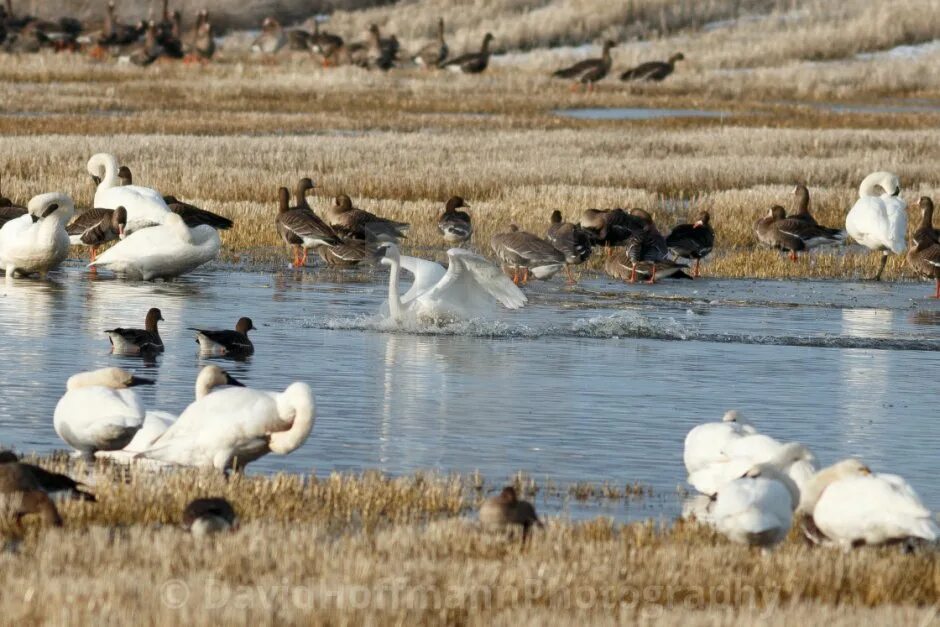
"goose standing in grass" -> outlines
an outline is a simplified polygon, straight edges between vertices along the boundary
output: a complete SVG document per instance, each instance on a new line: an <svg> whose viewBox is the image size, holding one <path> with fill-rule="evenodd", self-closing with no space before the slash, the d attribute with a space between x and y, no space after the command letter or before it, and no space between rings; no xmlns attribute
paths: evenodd
<svg viewBox="0 0 940 627"><path fill-rule="evenodd" d="M69 378L65 395L59 400L54 413L54 428L59 437L87 459L92 459L95 451L121 450L128 444L143 424L145 414L142 403L131 388L139 385L154 384L153 380L137 377L125 370L118 368L105 368L77 374Z"/></svg>
<svg viewBox="0 0 940 627"><path fill-rule="evenodd" d="M26 275L38 273L42 276L62 263L67 258L70 239L65 227L74 214L74 206L72 200L64 194L52 192L35 196L28 202L28 213L4 223L0 230L0 265L9 280L15 273Z"/></svg>
<svg viewBox="0 0 940 627"><path fill-rule="evenodd" d="M513 269L513 284L527 284L530 273L538 279L547 280L564 268L566 261L564 253L558 250L549 242L531 233L519 230L515 224L510 224L508 232L497 234L491 238L491 248L506 268Z"/></svg>
<svg viewBox="0 0 940 627"><path fill-rule="evenodd" d="M898 178L894 173L880 171L870 174L861 183L859 189L859 198L846 217L846 232L858 243L871 250L882 252L879 269L873 280L880 280L886 264L888 253L900 254L905 252L907 224L906 203L900 196L900 187Z"/></svg>
<svg viewBox="0 0 940 627"><path fill-rule="evenodd" d="M216 258L221 248L221 240L216 230L204 224L193 228L188 227L180 216L168 211L162 224L134 232L103 253L88 266L106 268L126 277L148 281L160 278L165 279L177 277L192 271Z"/></svg>
<svg viewBox="0 0 940 627"><path fill-rule="evenodd" d="M565 256L565 269L568 285L576 282L571 271L571 266L583 264L590 256L592 251L591 236L578 225L564 221L559 210L554 210L550 217L550 224L547 230L546 237L551 244Z"/></svg>
<svg viewBox="0 0 940 627"><path fill-rule="evenodd" d="M145 67L151 65L167 52L159 42L159 31L156 23L151 20L147 25L144 35L144 40L139 47L130 54L128 58L131 63L138 66Z"/></svg>
<svg viewBox="0 0 940 627"><path fill-rule="evenodd" d="M579 85L585 85L589 91L593 90L595 83L606 77L612 67L612 61L610 50L616 45L612 40L608 40L603 43L602 57L587 59L570 66L553 72L552 76L560 78L573 79L572 91L577 90Z"/></svg>
<svg viewBox="0 0 940 627"><path fill-rule="evenodd" d="M238 521L234 508L227 499L219 497L193 499L183 511L181 524L183 529L189 531L194 537L201 538L213 535L217 533L236 530Z"/></svg>
<svg viewBox="0 0 940 627"><path fill-rule="evenodd" d="M486 33L483 39L481 50L478 52L465 54L444 62L442 67L450 71L468 74L479 74L487 69L490 57L490 44L494 38L491 33Z"/></svg>
<svg viewBox="0 0 940 627"><path fill-rule="evenodd" d="M444 35L445 30L443 17L438 19L438 32L436 40L427 44L418 51L412 58L413 62L420 66L430 69L439 67L447 58L449 51Z"/></svg>
<svg viewBox="0 0 940 627"><path fill-rule="evenodd" d="M786 219L786 211L781 205L773 205L767 214L755 223L754 231L759 243L771 248L788 252L791 260L795 261L797 252L805 250L806 246L802 239L796 235L780 230L778 224Z"/></svg>
<svg viewBox="0 0 940 627"><path fill-rule="evenodd" d="M448 251L449 264L447 269L432 261L401 255L396 244L385 243L379 246L380 263L390 267L388 308L391 318L400 323L406 314L419 319L443 320L477 318L491 315L497 303L509 309L522 308L527 301L525 295L494 265L482 257L458 248L453 248ZM402 296L399 292L400 272L402 268L414 275L414 280L408 291Z"/></svg>
<svg viewBox="0 0 940 627"><path fill-rule="evenodd" d="M55 505L49 496L42 488L31 471L18 463L2 463L0 467L0 515L11 517L19 527L22 518L27 515L37 515L41 517L44 523L50 526L62 526L62 520Z"/></svg>
<svg viewBox="0 0 940 627"><path fill-rule="evenodd" d="M23 462L13 451L5 450L0 450L0 466L7 464L15 464L33 477L41 489L48 494L64 493L71 499L93 502L97 500L95 496L87 491L88 486L78 482L66 475L49 471L39 466Z"/></svg>
<svg viewBox="0 0 940 627"><path fill-rule="evenodd" d="M496 496L487 499L481 504L479 512L479 520L485 528L506 529L515 526L522 527L522 544L526 543L530 530L533 526L544 527L535 510L534 506L528 501L520 500L514 487L508 485Z"/></svg>
<svg viewBox="0 0 940 627"><path fill-rule="evenodd" d="M74 246L83 245L90 247L90 261L95 261L97 256L97 249L107 243L124 237L127 220L127 213L123 205L113 209L88 209L81 214L65 227L70 239L70 243Z"/></svg>
<svg viewBox="0 0 940 627"><path fill-rule="evenodd" d="M342 243L332 228L310 210L308 206L289 207L289 192L285 186L278 189L279 210L274 222L281 238L293 251L292 267L298 268L306 265L309 249L321 246L334 246ZM298 202L302 201L303 205L307 205L305 197L298 192Z"/></svg>
<svg viewBox="0 0 940 627"><path fill-rule="evenodd" d="M144 32L146 26L141 22L135 25L121 23L115 15L115 2L109 2L107 6L102 30L95 40L96 45L89 54L94 58L103 58L107 56L110 48L130 45L136 43Z"/></svg>
<svg viewBox="0 0 940 627"><path fill-rule="evenodd" d="M395 221L380 217L370 212L354 207L349 196L340 194L326 213L329 225L334 228L339 235L364 241L395 242L404 237L411 225Z"/></svg>
<svg viewBox="0 0 940 627"><path fill-rule="evenodd" d="M149 308L145 318L144 329L124 328L119 327L105 331L109 338L112 348L112 352L116 354L147 354L160 353L164 352L164 346L158 330L158 322L164 320L159 308Z"/></svg>
<svg viewBox="0 0 940 627"><path fill-rule="evenodd" d="M244 387L228 387L214 391L189 405L170 428L143 453L142 457L179 465L223 470L242 469L247 464L269 453L285 455L299 448L307 439L315 423L315 406L313 393L306 383L294 382L281 393L262 391Z"/></svg>
<svg viewBox="0 0 940 627"><path fill-rule="evenodd" d="M187 226L194 227L201 225L207 225L219 230L231 229L234 224L231 220L213 212L200 208L188 203L181 201L172 195L163 195L162 199L170 211L182 217ZM118 170L118 176L122 186L133 186L133 175L129 167L122 165Z"/></svg>
<svg viewBox="0 0 940 627"><path fill-rule="evenodd" d="M794 190L796 209L794 213L787 216L788 219L796 219L821 228L829 236L840 241L844 240L846 233L841 229L826 227L819 225L815 218L811 213L809 207L810 201L808 188L802 184L797 184Z"/></svg>
<svg viewBox="0 0 940 627"><path fill-rule="evenodd" d="M817 473L805 488L800 510L809 516L806 526L807 535L815 542L833 542L845 550L864 545L875 545L920 539L930 542L936 541L940 533L932 513L925 507L912 487L900 476L873 472L857 459L844 460Z"/></svg>
<svg viewBox="0 0 940 627"><path fill-rule="evenodd" d="M213 57L216 51L216 45L213 25L208 19L208 11L201 11L200 16L205 12L205 16L196 28L196 35L189 56L183 61L193 62L208 63Z"/></svg>
<svg viewBox="0 0 940 627"><path fill-rule="evenodd" d="M758 226L765 224L764 236L773 243L773 247L788 251L791 260L796 261L798 251L806 251L822 246L839 244L843 241L845 234L839 230L821 226L802 218L792 217L787 217L782 207L775 205L768 214L769 222L759 222Z"/></svg>
<svg viewBox="0 0 940 627"><path fill-rule="evenodd" d="M461 244L470 239L473 230L470 215L465 211L459 211L460 208L470 208L461 196L453 196L447 202L443 213L438 220L438 229L442 233L444 241L450 244Z"/></svg>
<svg viewBox="0 0 940 627"><path fill-rule="evenodd" d="M200 347L200 353L208 355L239 356L246 356L254 353L254 347L248 336L248 331L257 329L249 317L242 317L237 322L234 330L220 330L190 329L196 331L196 340Z"/></svg>
<svg viewBox="0 0 940 627"><path fill-rule="evenodd" d="M676 226L665 239L670 252L679 258L695 260L692 277L700 277L700 261L712 252L714 244L714 232L710 224L710 215L708 211L701 211L692 224L681 224Z"/></svg>
<svg viewBox="0 0 940 627"><path fill-rule="evenodd" d="M288 42L288 41L283 29L278 21L272 17L266 17L262 23L260 35L253 41L251 48L253 52L269 55L275 54L281 50Z"/></svg>
<svg viewBox="0 0 940 627"><path fill-rule="evenodd" d="M342 37L322 30L320 28L319 20L313 18L313 32L310 39L310 49L315 53L321 56L323 66L327 67L335 62L335 58L337 54L344 46L344 41Z"/></svg>
<svg viewBox="0 0 940 627"><path fill-rule="evenodd" d="M690 430L685 439L683 458L686 469L689 474L696 472L712 464L719 463L726 458L722 451L733 440L757 433L755 428L737 411L731 410L723 415L721 422L712 422L699 425Z"/></svg>
<svg viewBox="0 0 940 627"><path fill-rule="evenodd" d="M706 520L714 524L717 530L733 542L768 548L782 541L787 535L792 524L793 514L799 503L800 491L791 478L770 464L759 464L750 468L739 478L730 481L719 488L713 502L709 506Z"/></svg>
<svg viewBox="0 0 940 627"><path fill-rule="evenodd" d="M666 62L657 61L646 62L625 71L620 76L620 81L661 81L674 72L676 62L685 59L683 53L675 53Z"/></svg>
<svg viewBox="0 0 940 627"><path fill-rule="evenodd" d="M117 158L113 155L105 153L97 153L90 158L87 165L87 172L99 181L94 199L94 206L98 208L115 209L123 205L127 214L125 233L129 235L138 229L161 224L170 211L161 194L154 189L133 185L122 185L118 174L119 168Z"/></svg>
<svg viewBox="0 0 940 627"><path fill-rule="evenodd" d="M911 268L920 275L926 278L935 280L935 298L940 299L940 241L932 223L934 204L929 197L925 196L920 199L920 205L922 212L922 217L920 225L913 235L912 240L912 245L907 254L907 261Z"/></svg>

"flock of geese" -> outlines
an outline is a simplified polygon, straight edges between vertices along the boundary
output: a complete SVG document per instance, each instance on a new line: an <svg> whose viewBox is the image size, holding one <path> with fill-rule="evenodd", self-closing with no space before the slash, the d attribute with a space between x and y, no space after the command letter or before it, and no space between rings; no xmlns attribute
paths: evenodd
<svg viewBox="0 0 940 627"><path fill-rule="evenodd" d="M760 432L736 411L728 411L721 422L707 423L693 428L686 436L683 456L689 483L702 495L687 502L684 515L709 524L732 541L765 548L774 546L785 538L796 520L807 538L814 543L835 545L845 550L864 545L937 541L940 531L931 512L925 507L911 486L900 476L873 472L858 459L845 459L821 470L811 450L799 443L783 443Z"/></svg>
<svg viewBox="0 0 940 627"><path fill-rule="evenodd" d="M184 29L181 10L170 10L168 0L163 0L159 20L151 16L129 22L121 21L113 1L108 2L99 21L84 21L68 16L48 21L28 14L15 12L11 0L6 0L5 5L0 5L0 49L13 53L32 53L47 49L59 51L87 51L95 59L114 57L145 67L159 60L178 60L203 63L210 61L217 51L216 34L208 10L200 10L191 29ZM319 18L314 17L307 20L308 27L285 28L275 17L267 17L262 22L260 32L251 44L251 51L270 57L284 51L306 52L314 56L325 66L351 65L384 71L409 65L469 74L483 73L489 65L494 37L490 32L484 35L479 49L453 56L445 38L444 18L439 19L436 39L409 53L404 50L395 34L384 36L377 24L371 24L362 40L348 40L339 35L321 30ZM609 74L613 64L610 51L616 44L609 40L604 42L601 57L588 59L554 72L551 76L572 80L572 90L584 85L588 90ZM622 81L662 81L674 71L676 63L685 57L678 52L665 61L648 61L619 74Z"/></svg>

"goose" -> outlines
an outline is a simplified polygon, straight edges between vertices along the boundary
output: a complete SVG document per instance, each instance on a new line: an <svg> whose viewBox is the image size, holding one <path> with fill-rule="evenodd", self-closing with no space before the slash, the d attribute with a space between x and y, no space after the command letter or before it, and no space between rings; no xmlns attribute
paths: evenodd
<svg viewBox="0 0 940 627"><path fill-rule="evenodd" d="M741 477L730 481L720 487L708 509L706 520L712 523L717 530L733 542L755 546L767 549L785 539L792 524L793 514L799 504L800 490L791 478L771 464L759 464L751 467Z"/></svg>
<svg viewBox="0 0 940 627"><path fill-rule="evenodd" d="M722 452L725 447L732 440L757 433L756 429L736 410L730 410L723 415L721 422L704 423L691 429L685 438L683 458L686 469L689 474L696 472L712 464L721 462L725 457Z"/></svg>
<svg viewBox="0 0 940 627"><path fill-rule="evenodd" d="M623 256L632 266L629 282L634 283L639 273L649 277L647 283L654 284L658 275L657 264L675 271L665 276L673 276L683 269L681 265L667 259L668 253L668 246L665 238L659 232L652 218L647 212L640 210L634 210L631 214L642 219L645 223L642 229L635 231L627 241Z"/></svg>
<svg viewBox="0 0 940 627"><path fill-rule="evenodd" d="M28 212L27 208L16 205L8 198L4 197L0 197L0 227L1 227L8 222L27 214Z"/></svg>
<svg viewBox="0 0 940 627"><path fill-rule="evenodd" d="M335 229L337 234L365 241L395 242L404 237L411 225L383 218L364 210L354 207L349 196L345 195L340 195L326 212L328 224Z"/></svg>
<svg viewBox="0 0 940 627"><path fill-rule="evenodd" d="M216 45L213 25L208 19L208 11L202 10L200 14L201 19L196 28L195 37L188 60L189 63L193 62L208 63L214 55L216 50Z"/></svg>
<svg viewBox="0 0 940 627"><path fill-rule="evenodd" d="M249 317L242 317L237 322L234 330L220 330L190 329L196 331L196 340L199 345L201 354L237 356L246 356L254 353L254 347L248 336L248 331L257 329Z"/></svg>
<svg viewBox="0 0 940 627"><path fill-rule="evenodd" d="M794 195L796 199L796 212L787 216L788 219L796 219L821 228L829 235L840 241L844 240L846 234L843 230L835 228L824 227L819 224L809 210L809 192L807 187L802 184L797 184L794 189Z"/></svg>
<svg viewBox="0 0 940 627"><path fill-rule="evenodd" d="M124 237L127 220L126 208L119 206L115 209L100 209L94 208L86 210L65 227L70 239L70 244L74 246L83 245L90 247L90 261L94 261L97 256L97 249L106 243Z"/></svg>
<svg viewBox="0 0 940 627"><path fill-rule="evenodd" d="M765 216L757 220L754 227L755 234L759 243L768 247L789 252L791 260L796 260L796 253L806 249L804 241L796 235L782 231L777 227L778 223L786 220L786 211L781 205L773 205Z"/></svg>
<svg viewBox="0 0 940 627"><path fill-rule="evenodd" d="M95 41L96 45L90 52L91 57L102 58L107 55L107 49L114 46L124 46L136 43L144 32L145 25L141 22L136 25L122 24L115 15L115 2L108 2L106 10L103 27Z"/></svg>
<svg viewBox="0 0 940 627"><path fill-rule="evenodd" d="M371 24L369 28L370 43L369 50L369 66L378 68L384 71L391 69L397 61L400 48L400 44L394 35L390 37L386 38L381 37L380 28L375 24Z"/></svg>
<svg viewBox="0 0 940 627"><path fill-rule="evenodd" d="M163 49L165 56L172 59L182 59L184 56L183 45L181 37L181 14L178 10L174 10L171 14L164 16L163 22L159 25L158 30L157 42Z"/></svg>
<svg viewBox="0 0 940 627"><path fill-rule="evenodd" d="M294 251L292 263L292 267L298 268L305 266L307 261L308 249L320 246L334 246L342 243L332 228L311 211L302 192L298 189L298 206L289 208L289 193L286 187L280 187L278 191L279 207L275 222L278 233L283 241ZM302 179L302 184L310 179Z"/></svg>
<svg viewBox="0 0 940 627"><path fill-rule="evenodd" d="M776 240L779 247L790 251L790 260L796 260L797 251L804 250L808 251L819 246L840 244L843 240L845 235L842 231L821 226L799 218L787 217L781 214L781 209L778 205L772 211L773 221L772 226L776 233Z"/></svg>
<svg viewBox="0 0 940 627"><path fill-rule="evenodd" d="M511 224L508 232L495 234L491 239L490 244L494 252L503 264L513 270L513 282L517 284L522 283L527 283L530 270L534 278L548 280L563 268L566 261L564 253L556 249L551 243L525 231L520 231L516 225ZM521 269L522 277L518 276Z"/></svg>
<svg viewBox="0 0 940 627"><path fill-rule="evenodd" d="M331 267L353 267L357 265L367 258L370 254L369 249L365 242L350 238L340 238L340 243L335 245L327 246L318 246L314 249L325 263Z"/></svg>
<svg viewBox="0 0 940 627"><path fill-rule="evenodd" d="M690 275L685 272L690 267L683 263L666 258L655 262L641 260L635 262L625 250L620 250L605 259L604 268L605 272L613 278L632 283L636 282L637 279L644 280L649 284L653 284L657 281L670 278L681 279L693 279Z"/></svg>
<svg viewBox="0 0 940 627"><path fill-rule="evenodd" d="M441 67L453 72L459 72L467 74L479 74L486 70L489 62L490 54L490 44L495 37L490 33L486 33L483 39L481 50L478 52L465 54L444 62Z"/></svg>
<svg viewBox="0 0 940 627"><path fill-rule="evenodd" d="M285 455L299 448L307 439L315 423L315 405L313 392L305 382L294 382L281 393L261 391L245 387L228 387L214 391L189 405L170 428L142 453L141 457L180 465L204 468L215 468L224 472L241 469L249 463L269 453Z"/></svg>
<svg viewBox="0 0 940 627"><path fill-rule="evenodd" d="M438 23L438 34L436 40L427 44L418 51L412 58L413 62L420 66L430 69L439 67L447 58L449 51L447 44L444 37L444 22L443 18L439 18Z"/></svg>
<svg viewBox="0 0 940 627"><path fill-rule="evenodd" d="M216 258L221 248L221 240L216 230L210 226L202 225L190 229L179 215L168 212L161 225L136 231L100 255L88 267L104 267L129 277L150 281L160 278L167 279L183 275Z"/></svg>
<svg viewBox="0 0 940 627"><path fill-rule="evenodd" d="M282 49L287 43L287 38L282 27L278 21L272 17L266 17L262 23L260 35L253 42L251 48L253 52L273 55Z"/></svg>
<svg viewBox="0 0 940 627"><path fill-rule="evenodd" d="M846 550L863 545L875 545L919 539L933 542L940 536L940 532L931 512L925 507L914 490L901 476L873 472L859 460L847 459L818 472L809 483L799 509L808 516L806 534L816 542L832 542Z"/></svg>
<svg viewBox="0 0 940 627"><path fill-rule="evenodd" d="M561 78L574 79L571 89L576 90L579 85L585 85L589 92L593 90L595 83L606 77L612 67L612 60L610 51L616 44L610 40L606 40L603 45L602 56L581 61L569 67L557 70L551 76Z"/></svg>
<svg viewBox="0 0 940 627"><path fill-rule="evenodd" d="M438 221L438 229L442 233L444 241L451 244L460 244L470 239L473 231L470 215L465 211L459 211L460 208L470 208L463 198L459 196L453 196L446 202L444 211Z"/></svg>
<svg viewBox="0 0 940 627"><path fill-rule="evenodd" d="M182 516L182 525L183 529L190 532L194 537L202 538L222 532L234 531L237 527L238 521L234 508L227 499L219 497L198 498L191 501L184 510Z"/></svg>
<svg viewBox="0 0 940 627"><path fill-rule="evenodd" d="M164 351L164 346L158 331L158 322L164 320L160 308L149 308L145 318L144 329L124 328L119 327L105 331L109 338L112 348L112 352L118 354L135 354L160 353Z"/></svg>
<svg viewBox="0 0 940 627"><path fill-rule="evenodd" d="M656 61L646 62L625 71L620 76L620 81L644 80L649 81L661 81L674 72L676 62L685 58L682 53L673 54L666 62Z"/></svg>
<svg viewBox="0 0 940 627"><path fill-rule="evenodd" d="M539 518L533 505L528 501L520 500L514 487L508 485L496 496L486 499L481 505L479 511L479 520L483 526L489 528L504 529L514 525L522 528L522 544L527 541L530 530L533 526L545 527Z"/></svg>
<svg viewBox="0 0 940 627"><path fill-rule="evenodd" d="M223 216L181 201L172 195L163 195L162 199L170 211L182 217L187 226L194 227L201 225L207 225L219 230L228 230L234 225L233 221ZM122 186L133 185L133 175L129 167L122 165L118 170L118 176Z"/></svg>
<svg viewBox="0 0 940 627"><path fill-rule="evenodd" d="M322 63L324 67L328 67L334 60L337 53L343 48L344 42L343 38L337 35L324 31L320 30L319 20L314 17L313 24L313 32L310 39L310 47L312 51L322 57Z"/></svg>
<svg viewBox="0 0 940 627"><path fill-rule="evenodd" d="M126 207L127 219L125 232L128 236L138 229L161 224L169 213L169 209L161 194L154 189L133 185L122 185L118 175L118 162L116 156L106 153L99 153L92 156L87 163L87 173L99 179L94 199L94 206L99 208L116 209L120 206Z"/></svg>
<svg viewBox="0 0 940 627"><path fill-rule="evenodd" d="M898 177L893 173L881 171L868 175L861 183L859 189L859 198L847 215L845 224L848 235L861 245L873 251L882 251L879 269L873 280L880 281L889 253L901 254L906 248L906 238L907 224L906 203L900 196L900 187Z"/></svg>
<svg viewBox="0 0 940 627"><path fill-rule="evenodd" d="M145 67L150 65L166 54L164 47L159 43L160 35L157 24L152 20L148 22L144 35L144 40L139 47L130 54L128 58L131 63L138 66Z"/></svg>
<svg viewBox="0 0 940 627"><path fill-rule="evenodd" d="M12 517L16 525L20 526L22 518L27 515L38 514L46 525L62 527L62 520L55 505L49 496L43 489L32 472L23 465L18 463L2 463L0 467L0 515Z"/></svg>
<svg viewBox="0 0 940 627"><path fill-rule="evenodd" d="M912 237L912 245L907 254L907 260L910 267L923 277L935 279L935 298L940 299L940 241L932 224L933 208L933 201L925 196L920 199L920 206L922 210L922 217L921 224Z"/></svg>
<svg viewBox="0 0 940 627"><path fill-rule="evenodd" d="M7 279L12 278L15 274L26 275L38 273L42 276L62 263L68 255L69 239L65 226L74 214L74 206L72 200L65 194L52 192L35 196L28 202L28 213L7 222L0 228L0 266L5 272Z"/></svg>
<svg viewBox="0 0 940 627"><path fill-rule="evenodd" d="M384 243L378 247L377 254L381 256L380 263L390 267L388 306L391 318L399 323L406 313L420 319L440 320L445 319L464 319L489 315L497 302L509 309L518 309L525 305L527 298L498 268L482 257L458 248L448 250L448 268L427 260L401 255L396 244ZM414 275L414 283L403 296L399 294L399 277L402 267Z"/></svg>
<svg viewBox="0 0 940 627"><path fill-rule="evenodd" d="M550 217L550 224L546 233L546 239L558 250L565 255L565 269L568 285L576 282L571 271L571 266L583 264L590 256L592 251L591 236L578 225L564 221L559 210L554 210Z"/></svg>
<svg viewBox="0 0 940 627"><path fill-rule="evenodd" d="M642 218L625 211L621 208L609 209L595 209L591 208L584 211L580 219L580 226L591 235L594 244L604 245L608 257L611 253L611 247L621 246L635 233L645 227L645 222Z"/></svg>
<svg viewBox="0 0 940 627"><path fill-rule="evenodd" d="M22 470L31 475L42 490L48 494L64 493L72 499L93 502L97 500L95 496L87 491L87 486L78 482L66 475L49 471L39 466L23 462L13 451L5 450L0 450L0 466L7 464L14 464L20 466Z"/></svg>
<svg viewBox="0 0 940 627"><path fill-rule="evenodd" d="M66 392L57 404L54 413L54 428L59 437L85 458L91 460L96 451L118 450L125 447L141 427L144 419L144 409L135 392L130 388L140 385L153 385L153 380L138 377L123 369L111 367L77 374L68 379Z"/></svg>
<svg viewBox="0 0 940 627"><path fill-rule="evenodd" d="M714 232L710 224L710 215L708 211L701 211L692 224L678 224L665 239L669 250L675 257L695 260L692 277L700 277L700 261L712 252L714 244Z"/></svg>

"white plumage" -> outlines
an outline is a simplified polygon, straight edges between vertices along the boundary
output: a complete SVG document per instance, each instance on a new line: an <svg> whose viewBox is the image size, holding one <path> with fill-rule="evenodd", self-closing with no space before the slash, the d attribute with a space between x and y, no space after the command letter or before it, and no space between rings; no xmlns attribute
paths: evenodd
<svg viewBox="0 0 940 627"><path fill-rule="evenodd" d="M200 225L193 228L188 227L180 216L170 213L164 220L162 225L139 230L122 240L99 256L90 266L104 267L132 278L147 280L180 276L216 258L221 247L221 241L216 229L206 225Z"/></svg>
<svg viewBox="0 0 940 627"><path fill-rule="evenodd" d="M8 277L12 277L15 272L22 274L45 273L59 265L67 257L70 241L65 226L74 214L74 206L72 201L67 195L59 193L46 193L34 197L29 201L27 214L9 221L0 228L0 265Z"/></svg>
<svg viewBox="0 0 940 627"><path fill-rule="evenodd" d="M907 217L906 203L900 196L900 187L898 177L890 172L876 172L867 176L862 182L859 188L859 198L846 216L846 231L856 242L874 251L884 251L876 278L880 280L889 252L900 254L906 250Z"/></svg>
<svg viewBox="0 0 940 627"><path fill-rule="evenodd" d="M742 477L729 482L720 488L714 502L709 509L707 521L712 523L717 530L734 542L764 547L772 546L785 538L792 523L792 516L799 499L799 491L787 475L781 473L773 466L762 464L753 467Z"/></svg>
<svg viewBox="0 0 940 627"><path fill-rule="evenodd" d="M496 266L480 256L458 248L448 250L449 267L445 269L437 263L417 258L401 255L395 244L383 244L381 248L384 252L381 263L390 266L389 293L388 307L391 317L399 322L406 313L420 319L466 319L491 314L498 303L509 309L516 309L524 306L528 300L518 287ZM414 274L414 282L403 296L399 294L399 275L402 268Z"/></svg>
<svg viewBox="0 0 940 627"><path fill-rule="evenodd" d="M122 185L118 175L119 165L115 156L107 153L99 153L92 156L87 163L87 171L92 175L100 178L94 199L95 208L117 209L120 205L124 207L127 213L125 233L129 234L137 230L150 226L162 224L167 215L171 213L161 194L153 189L136 185Z"/></svg>
<svg viewBox="0 0 940 627"><path fill-rule="evenodd" d="M689 431L685 439L683 459L688 473L696 472L712 464L721 462L726 458L721 452L732 440L756 433L756 429L751 425L736 411L732 410L725 413L721 422L706 423L695 427Z"/></svg>

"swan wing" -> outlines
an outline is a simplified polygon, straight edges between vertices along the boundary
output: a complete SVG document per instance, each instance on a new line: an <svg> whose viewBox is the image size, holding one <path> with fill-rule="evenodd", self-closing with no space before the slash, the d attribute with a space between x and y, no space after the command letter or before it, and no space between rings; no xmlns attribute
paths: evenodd
<svg viewBox="0 0 940 627"><path fill-rule="evenodd" d="M762 478L753 479L744 478L730 482L721 488L709 516L717 529L734 541L755 544L771 544L783 538L789 529L792 521L792 497L786 488L777 480Z"/></svg>
<svg viewBox="0 0 940 627"><path fill-rule="evenodd" d="M711 464L727 460L727 456L722 453L723 449L734 439L740 438L742 434L741 424L729 422L714 422L699 425L690 430L685 439L683 459L688 473L693 473Z"/></svg>
<svg viewBox="0 0 940 627"><path fill-rule="evenodd" d="M498 267L482 257L463 249L453 248L448 251L449 265L446 275L430 290L419 297L425 301L449 305L452 309L465 311L469 313L484 310L490 306L493 299L509 309L517 309L526 305L527 299L522 292Z"/></svg>
<svg viewBox="0 0 940 627"><path fill-rule="evenodd" d="M887 223L887 231L889 247L895 254L901 254L906 248L907 220L906 202L901 198L897 196L888 196L884 198Z"/></svg>
<svg viewBox="0 0 940 627"><path fill-rule="evenodd" d="M126 389L116 390L101 386L91 386L67 392L59 401L54 412L54 428L60 437L75 448L81 448L80 443L91 443L111 438L128 429L139 429L144 420L145 414L143 406L138 397L132 390Z"/></svg>
<svg viewBox="0 0 940 627"><path fill-rule="evenodd" d="M729 440L722 451L728 458L744 460L754 464L768 461L778 453L782 445L777 439L760 433Z"/></svg>
<svg viewBox="0 0 940 627"><path fill-rule="evenodd" d="M401 299L403 305L414 300L419 296L432 288L443 279L447 272L444 267L435 262L415 257L401 255L400 260L401 267L413 275L414 280L411 286Z"/></svg>
<svg viewBox="0 0 940 627"><path fill-rule="evenodd" d="M906 245L906 231L907 227L906 204L902 198L884 195L880 197L866 196L859 198L850 211L846 219L846 230L851 237L859 243L873 250L888 249L896 253L904 252Z"/></svg>
<svg viewBox="0 0 940 627"><path fill-rule="evenodd" d="M110 209L115 209L119 206L124 206L127 213L126 233L150 226L161 224L169 209L162 196L155 190L139 186L129 185L107 188L98 190L95 195L95 207Z"/></svg>

